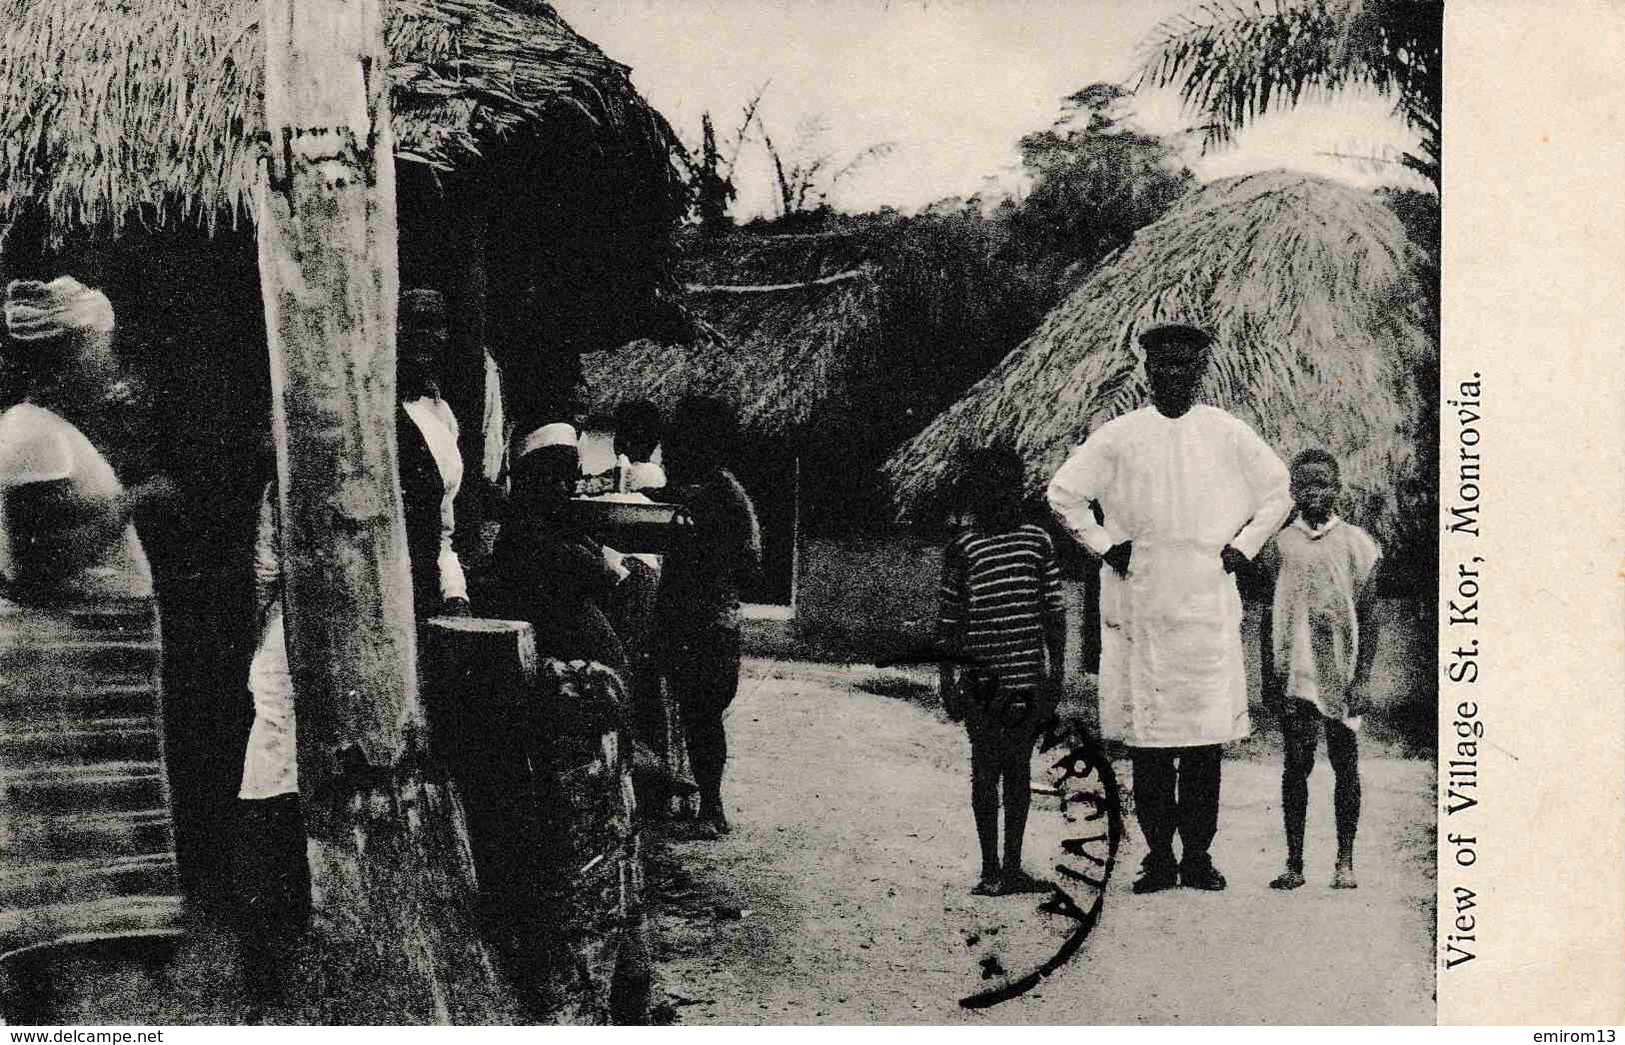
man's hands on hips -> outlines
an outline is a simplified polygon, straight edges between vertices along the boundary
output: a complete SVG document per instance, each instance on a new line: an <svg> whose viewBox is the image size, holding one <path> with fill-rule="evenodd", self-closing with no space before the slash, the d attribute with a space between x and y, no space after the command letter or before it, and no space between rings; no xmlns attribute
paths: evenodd
<svg viewBox="0 0 1625 1045"><path fill-rule="evenodd" d="M1132 557L1133 548L1132 541L1122 541L1108 550L1103 557L1104 561L1121 576L1126 576ZM1225 572L1233 574L1250 566L1251 561L1243 552L1228 544L1222 550L1220 554Z"/></svg>

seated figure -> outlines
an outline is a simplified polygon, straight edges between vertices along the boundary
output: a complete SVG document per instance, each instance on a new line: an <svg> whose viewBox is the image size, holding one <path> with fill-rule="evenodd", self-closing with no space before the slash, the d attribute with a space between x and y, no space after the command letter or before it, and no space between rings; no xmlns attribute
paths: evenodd
<svg viewBox="0 0 1625 1045"><path fill-rule="evenodd" d="M566 661L582 660L600 663L620 673L627 669L625 646L610 623L614 592L628 572L618 557L573 524L568 512L579 469L576 431L569 424L552 423L515 440L508 513L500 529L485 576L489 615L527 621L534 626L538 656Z"/></svg>

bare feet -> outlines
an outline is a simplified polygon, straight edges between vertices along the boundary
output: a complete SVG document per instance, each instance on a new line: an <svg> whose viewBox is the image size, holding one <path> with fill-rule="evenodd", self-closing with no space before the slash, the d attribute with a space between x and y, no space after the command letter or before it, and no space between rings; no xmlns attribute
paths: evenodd
<svg viewBox="0 0 1625 1045"><path fill-rule="evenodd" d="M721 802L718 798L708 801L702 800L697 817L698 822L708 826L712 832L711 837L715 837L731 833L731 827L724 813Z"/></svg>
<svg viewBox="0 0 1625 1045"><path fill-rule="evenodd" d="M1033 876L1023 870L1019 869L1003 875L1002 884L1002 891L1003 895L1046 893L1050 892L1053 888L1051 884Z"/></svg>
<svg viewBox="0 0 1625 1045"><path fill-rule="evenodd" d="M1305 876L1300 871L1289 869L1269 883L1270 888L1278 890L1291 890L1299 888L1306 884Z"/></svg>
<svg viewBox="0 0 1625 1045"><path fill-rule="evenodd" d="M667 831L670 838L680 841L705 841L716 840L720 834L716 825L711 820L677 820L670 822Z"/></svg>

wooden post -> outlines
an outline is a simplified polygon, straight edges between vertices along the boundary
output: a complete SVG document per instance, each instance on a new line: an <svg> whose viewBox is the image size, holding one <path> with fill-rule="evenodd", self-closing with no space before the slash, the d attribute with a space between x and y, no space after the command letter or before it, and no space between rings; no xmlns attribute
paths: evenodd
<svg viewBox="0 0 1625 1045"><path fill-rule="evenodd" d="M284 529L288 640L295 693L300 789L307 825L316 914L311 941L316 996L335 1007L336 1023L488 1021L505 996L474 926L466 833L444 789L426 774L424 723L417 692L411 589L396 460L394 354L398 277L393 148L380 0L262 0L268 157L259 200L259 258L271 359L273 413Z"/></svg>
<svg viewBox="0 0 1625 1045"><path fill-rule="evenodd" d="M526 1000L543 1010L553 998L550 969L563 968L564 961L549 961L550 936L541 870L561 831L538 801L536 776L544 767L532 765L536 707L537 656L532 626L525 622L468 618L439 618L425 630L425 695L436 759L449 766L468 824L471 850L479 882L479 899L486 932L526 990Z"/></svg>

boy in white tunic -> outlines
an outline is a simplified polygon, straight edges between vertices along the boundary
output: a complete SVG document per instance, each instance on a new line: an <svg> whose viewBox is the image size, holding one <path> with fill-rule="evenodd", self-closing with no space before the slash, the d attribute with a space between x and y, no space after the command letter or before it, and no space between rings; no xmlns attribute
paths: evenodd
<svg viewBox="0 0 1625 1045"><path fill-rule="evenodd" d="M1282 716L1284 755L1282 805L1287 847L1286 870L1269 884L1275 889L1295 889L1304 885L1303 854L1308 787L1319 734L1324 728L1334 779L1334 812L1338 845L1332 888L1355 888L1353 849L1361 798L1357 759L1357 730L1364 711L1377 638L1374 579L1381 556L1378 545L1364 530L1339 518L1333 510L1341 488L1337 459L1323 450L1306 450L1293 460L1290 483L1298 515L1266 549L1260 561L1274 575L1274 595L1260 629L1265 705Z"/></svg>
<svg viewBox="0 0 1625 1045"><path fill-rule="evenodd" d="M1250 561L1285 520L1291 508L1287 467L1244 421L1194 400L1211 355L1211 335L1193 327L1167 324L1144 331L1140 338L1152 404L1106 423L1074 451L1049 484L1048 503L1074 536L1101 559L1100 725L1103 735L1131 747L1136 814L1149 848L1135 892L1154 892L1178 885L1217 891L1227 884L1208 853L1217 828L1221 744L1248 735L1247 690L1240 630L1242 609L1233 573ZM1172 845L1176 832L1184 850L1177 862Z"/></svg>

